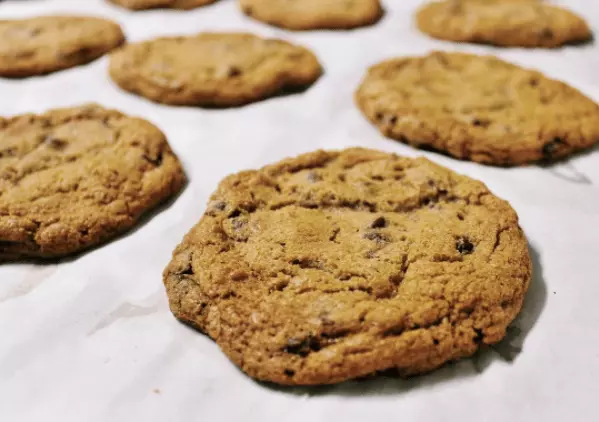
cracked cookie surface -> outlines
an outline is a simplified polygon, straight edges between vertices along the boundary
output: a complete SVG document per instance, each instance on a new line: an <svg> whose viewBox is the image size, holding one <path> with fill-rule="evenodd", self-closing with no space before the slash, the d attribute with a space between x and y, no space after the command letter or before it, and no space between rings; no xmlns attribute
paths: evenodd
<svg viewBox="0 0 599 422"><path fill-rule="evenodd" d="M416 147L429 148L446 153L454 157L492 165L520 165L537 161L555 160L592 146L599 141L599 106L577 90L564 83L547 78L539 72L522 68L491 56L482 56L460 53L433 52L427 56L392 59L371 67L354 96L364 115L385 135Z"/></svg>
<svg viewBox="0 0 599 422"><path fill-rule="evenodd" d="M508 203L492 195L483 184L422 159L410 159L371 150L355 148L336 152L316 151L253 171L246 171L226 177L213 195L203 218L185 237L164 272L164 281L173 315L212 337L228 357L251 377L276 383L296 385L329 384L393 368L405 375L427 372L446 362L473 354L481 344L492 344L504 338L506 328L519 311L531 277L531 265L525 237L519 227L517 215Z"/></svg>
<svg viewBox="0 0 599 422"><path fill-rule="evenodd" d="M157 102L176 105L193 105L211 107L239 106L289 91L307 88L320 77L322 70L317 58L308 50L281 40L267 39L244 33L205 33L189 37L167 37L125 46L111 56L110 73L113 80L124 89Z"/></svg>
<svg viewBox="0 0 599 422"><path fill-rule="evenodd" d="M0 21L0 76L13 77L24 77L44 74L72 67L90 62L122 44L125 40L124 34L118 24L108 20L94 17L74 16L44 16L29 19Z"/></svg>
<svg viewBox="0 0 599 422"><path fill-rule="evenodd" d="M383 16L383 10L379 0L305 0L299 1L277 0L239 0L240 6L243 12L247 15L268 24L288 29L297 30L328 29L350 29L374 24Z"/></svg>
<svg viewBox="0 0 599 422"><path fill-rule="evenodd" d="M424 6L417 12L416 19L419 29L435 38L452 41L490 44L499 46L530 47L545 47L550 48L588 40L593 36L585 20L568 10L540 2L531 1L481 0L450 0L433 2Z"/></svg>
<svg viewBox="0 0 599 422"><path fill-rule="evenodd" d="M163 134L149 122L91 104L69 109L56 109L40 115L27 114L7 119L0 118L0 261L32 257L58 257L72 254L109 240L135 225L141 215L178 192L185 182L185 176L178 160L171 150Z"/></svg>
<svg viewBox="0 0 599 422"><path fill-rule="evenodd" d="M107 0L110 2L132 10L141 10L159 8L169 8L174 9L189 10L216 2L217 0Z"/></svg>

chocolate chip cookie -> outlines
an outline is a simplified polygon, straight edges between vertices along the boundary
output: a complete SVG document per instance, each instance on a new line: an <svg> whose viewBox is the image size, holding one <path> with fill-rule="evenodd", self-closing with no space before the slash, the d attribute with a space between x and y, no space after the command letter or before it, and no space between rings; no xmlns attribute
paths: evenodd
<svg viewBox="0 0 599 422"><path fill-rule="evenodd" d="M185 178L181 165L171 150L163 134L154 126L145 120L129 117L113 110L106 110L94 104L68 109L56 109L40 115L27 114L7 119L0 118L0 260L9 260L31 257L50 258L72 254L107 241L135 225L143 214L178 192L183 186Z"/></svg>
<svg viewBox="0 0 599 422"><path fill-rule="evenodd" d="M307 49L276 39L264 39L247 33L205 33L194 36L186 37L168 37L124 46L111 56L110 75L119 86L128 91L138 94L156 102L177 105L192 105L210 107L240 106L282 93L306 88L318 79L322 70L317 58Z"/></svg>
<svg viewBox="0 0 599 422"><path fill-rule="evenodd" d="M588 40L593 36L585 20L569 10L535 1L477 0L446 0L427 4L417 12L416 18L419 29L435 38L452 41L490 44L499 46L544 47L550 48Z"/></svg>
<svg viewBox="0 0 599 422"><path fill-rule="evenodd" d="M210 336L237 366L254 378L282 384L330 384L392 368L404 375L424 373L452 360L471 355L483 344L497 343L504 337L507 327L520 310L532 274L526 239L518 224L518 217L508 203L496 197L481 183L420 158L410 159L371 150L355 148L337 152L317 151L255 170L231 175L221 182L199 223L186 235L163 274L172 312L178 318Z"/></svg>
<svg viewBox="0 0 599 422"><path fill-rule="evenodd" d="M159 8L166 8L186 10L190 10L202 6L216 2L218 0L107 0L110 2L132 10L141 10Z"/></svg>
<svg viewBox="0 0 599 422"><path fill-rule="evenodd" d="M279 27L295 30L334 29L349 29L366 26L376 23L384 14L379 0L323 0L313 0L291 1L285 0L239 0L241 8L245 14L263 22Z"/></svg>
<svg viewBox="0 0 599 422"><path fill-rule="evenodd" d="M118 24L108 20L94 17L74 16L45 16L19 20L0 20L0 76L11 77L24 77L44 74L72 67L90 62L99 57L123 43L125 39L124 35Z"/></svg>
<svg viewBox="0 0 599 422"><path fill-rule="evenodd" d="M373 66L368 72L355 95L357 104L369 120L375 124L384 135L418 147L438 150L454 157L492 165L520 165L537 161L555 160L591 146L599 141L599 106L580 92L564 83L547 78L539 72L522 68L494 57L457 53L434 52L426 56L392 59Z"/></svg>

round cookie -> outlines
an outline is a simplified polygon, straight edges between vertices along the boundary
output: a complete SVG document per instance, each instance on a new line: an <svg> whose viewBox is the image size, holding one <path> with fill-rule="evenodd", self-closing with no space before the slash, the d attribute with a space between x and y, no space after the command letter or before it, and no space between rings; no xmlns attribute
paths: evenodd
<svg viewBox="0 0 599 422"><path fill-rule="evenodd" d="M366 26L376 23L384 14L379 0L323 0L313 0L291 1L285 0L239 0L239 4L245 14L268 24L283 28L294 30L335 29L349 29Z"/></svg>
<svg viewBox="0 0 599 422"><path fill-rule="evenodd" d="M459 53L434 52L424 57L411 57L388 60L370 68L355 95L357 104L369 120L375 124L384 135L414 146L441 151L454 157L492 165L520 165L537 161L555 160L591 146L599 140L599 106L575 89L561 82L550 79L536 71L524 69L491 56L481 56Z"/></svg>
<svg viewBox="0 0 599 422"><path fill-rule="evenodd" d="M174 9L189 10L206 5L216 2L218 0L107 0L110 2L132 10L141 10L159 8L169 8Z"/></svg>
<svg viewBox="0 0 599 422"><path fill-rule="evenodd" d="M247 171L229 176L221 182L199 223L186 235L163 274L172 312L176 317L212 337L233 362L252 377L281 384L330 384L392 368L404 375L424 373L440 366L445 362L472 355L482 344L496 343L504 337L508 325L519 312L532 275L526 239L518 225L518 217L508 203L494 196L482 183L457 174L423 158L411 159L359 148L335 152L313 152L254 171Z"/></svg>
<svg viewBox="0 0 599 422"><path fill-rule="evenodd" d="M160 38L140 43L127 45L112 54L110 66L110 76L123 89L138 94L156 102L177 105L192 105L212 107L240 106L288 91L306 88L318 79L322 70L317 58L308 50L281 40L260 38L251 34L239 33L204 33L196 36Z"/></svg>
<svg viewBox="0 0 599 422"><path fill-rule="evenodd" d="M539 2L532 1L480 0L447 0L427 4L417 12L416 19L419 29L435 38L452 41L490 44L500 46L539 47L557 47L565 44L585 41L591 38L592 34L586 22L580 17L568 10Z"/></svg>
<svg viewBox="0 0 599 422"><path fill-rule="evenodd" d="M125 42L124 34L118 24L108 20L94 17L72 16L44 16L29 19L0 21L0 76L11 77L24 77L44 74L72 67L90 62Z"/></svg>
<svg viewBox="0 0 599 422"><path fill-rule="evenodd" d="M75 253L109 240L135 225L143 214L180 191L186 179L181 166L162 133L147 121L126 116L114 110L106 110L94 104L68 109L56 109L40 115L27 114L7 119L0 118L0 260L9 260L31 257L59 257Z"/></svg>

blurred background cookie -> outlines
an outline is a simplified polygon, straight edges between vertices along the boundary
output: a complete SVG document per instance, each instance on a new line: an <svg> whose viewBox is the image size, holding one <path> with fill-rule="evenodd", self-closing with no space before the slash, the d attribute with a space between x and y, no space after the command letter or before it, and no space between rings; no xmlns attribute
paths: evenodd
<svg viewBox="0 0 599 422"><path fill-rule="evenodd" d="M161 38L124 46L111 56L110 76L122 88L157 102L176 105L192 105L210 107L239 106L289 91L305 89L318 79L322 70L317 58L309 50L281 40L267 39L244 33L205 33L194 36Z"/></svg>
<svg viewBox="0 0 599 422"><path fill-rule="evenodd" d="M355 95L357 104L366 116L384 135L420 148L431 148L458 158L494 165L517 165L543 160L552 160L567 156L576 151L590 147L599 141L599 106L580 92L564 83L547 78L539 72L522 68L491 56L482 56L460 53L434 52L426 56L391 59L371 67Z"/></svg>
<svg viewBox="0 0 599 422"><path fill-rule="evenodd" d="M119 25L109 20L95 17L73 16L44 16L35 18L16 20L6 20L0 21L0 76L13 77L24 77L44 74L90 62L125 42L125 37Z"/></svg>
<svg viewBox="0 0 599 422"><path fill-rule="evenodd" d="M490 44L500 46L529 47L557 47L566 44L590 40L593 34L584 19L569 10L538 1L524 0L446 0L431 3L422 7L416 14L416 21L420 30L435 38L452 41Z"/></svg>
<svg viewBox="0 0 599 422"><path fill-rule="evenodd" d="M139 10L159 8L167 8L187 10L199 7L216 2L217 0L106 0L110 2L132 10Z"/></svg>
<svg viewBox="0 0 599 422"><path fill-rule="evenodd" d="M271 25L293 30L334 29L350 29L370 25L377 22L383 16L383 10L379 0L298 0L294 1L284 0L238 0L241 8L245 14L258 20Z"/></svg>

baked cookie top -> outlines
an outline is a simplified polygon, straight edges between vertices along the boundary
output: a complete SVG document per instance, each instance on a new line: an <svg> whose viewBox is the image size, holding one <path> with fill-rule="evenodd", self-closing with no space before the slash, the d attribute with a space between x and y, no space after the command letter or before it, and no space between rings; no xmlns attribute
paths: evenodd
<svg viewBox="0 0 599 422"><path fill-rule="evenodd" d="M277 0L239 0L239 4L245 14L268 24L294 30L331 29L350 29L370 25L377 22L384 14L379 0L325 0L305 0L299 1Z"/></svg>
<svg viewBox="0 0 599 422"><path fill-rule="evenodd" d="M0 20L0 76L11 77L23 77L44 74L90 62L99 57L123 43L125 39L124 35L118 24L108 20L94 17L74 16L45 16L19 20Z"/></svg>
<svg viewBox="0 0 599 422"><path fill-rule="evenodd" d="M427 4L418 11L416 17L417 24L420 30L436 38L453 41L489 44L501 46L540 47L557 47L565 44L586 41L592 37L591 31L583 19L569 10L536 1L476 0L447 0Z"/></svg>
<svg viewBox="0 0 599 422"><path fill-rule="evenodd" d="M132 10L139 10L159 8L167 8L187 10L193 9L202 6L216 2L218 0L107 0L110 2Z"/></svg>
<svg viewBox="0 0 599 422"><path fill-rule="evenodd" d="M196 36L160 38L140 43L126 45L111 56L110 73L113 80L125 90L136 93L156 102L178 105L219 106L237 106L260 100L286 91L306 88L319 78L322 70L317 58L308 50L281 40L265 39L247 33L203 33Z"/></svg>
<svg viewBox="0 0 599 422"><path fill-rule="evenodd" d="M480 345L498 342L520 309L532 273L526 240L518 224L518 217L508 203L494 196L483 184L422 159L410 159L371 150L354 148L338 152L317 151L256 170L231 175L221 182L200 222L186 235L163 274L171 308L176 317L211 336L232 361L252 377L282 384L330 384L395 367L403 374L414 374L432 370L445 362L473 354Z"/></svg>
<svg viewBox="0 0 599 422"><path fill-rule="evenodd" d="M482 56L460 53L434 52L424 57L408 57L389 60L371 67L355 94L356 102L368 119L374 123L384 135L420 147L436 149L458 158L494 165L519 165L532 162L554 160L591 146L599 140L599 106L575 89L561 82L547 78L539 72L522 68L491 56Z"/></svg>
<svg viewBox="0 0 599 422"><path fill-rule="evenodd" d="M7 119L0 118L0 260L15 259L27 257L57 257L75 253L108 240L134 225L141 215L180 190L186 180L181 165L171 150L164 136L156 127L144 120L126 116L114 110L106 110L94 104L68 109L56 109L40 115L27 114Z"/></svg>

